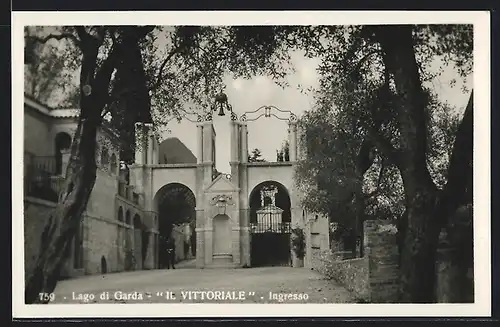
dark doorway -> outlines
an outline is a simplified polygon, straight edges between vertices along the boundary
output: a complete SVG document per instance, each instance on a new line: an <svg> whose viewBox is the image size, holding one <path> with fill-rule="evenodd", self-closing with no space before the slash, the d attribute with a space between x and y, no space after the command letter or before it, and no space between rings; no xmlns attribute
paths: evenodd
<svg viewBox="0 0 500 327"><path fill-rule="evenodd" d="M195 227L196 219L196 201L195 196L191 190L185 185L178 183L172 183L164 186L160 189L155 197L155 202L157 206L159 217L158 221L159 237L158 247L159 261L159 267L163 268L167 266L168 257L167 252L167 240L175 234L172 232L175 225L188 224ZM193 229L193 234L191 239L192 251L196 244L196 234ZM180 256L185 258L183 248L176 249L176 258ZM183 235L183 239L177 243L186 245L186 240Z"/></svg>
<svg viewBox="0 0 500 327"><path fill-rule="evenodd" d="M290 243L291 227L291 204L288 192L282 184L272 181L267 181L256 186L252 191L250 195L250 222L251 244L251 264L253 267L264 266L291 266L291 247Z"/></svg>

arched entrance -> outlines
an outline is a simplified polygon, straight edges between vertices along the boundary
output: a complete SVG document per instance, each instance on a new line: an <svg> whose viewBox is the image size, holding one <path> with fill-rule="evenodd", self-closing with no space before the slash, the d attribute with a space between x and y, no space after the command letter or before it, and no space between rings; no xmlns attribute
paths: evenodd
<svg viewBox="0 0 500 327"><path fill-rule="evenodd" d="M188 226L194 226L196 219L196 201L194 193L186 185L179 183L171 183L162 187L157 193L155 197L155 202L157 209L158 215L159 243L158 241L159 267L163 268L167 266L167 261L166 242L171 236L175 241L176 247L175 252L178 259L182 260L195 255L196 235L195 231L190 234L186 233Z"/></svg>
<svg viewBox="0 0 500 327"><path fill-rule="evenodd" d="M286 188L280 183L273 181L266 181L257 185L250 194L249 202L250 202L251 264L253 267L262 266L287 266L291 265L290 239L291 229L291 203L289 194Z"/></svg>

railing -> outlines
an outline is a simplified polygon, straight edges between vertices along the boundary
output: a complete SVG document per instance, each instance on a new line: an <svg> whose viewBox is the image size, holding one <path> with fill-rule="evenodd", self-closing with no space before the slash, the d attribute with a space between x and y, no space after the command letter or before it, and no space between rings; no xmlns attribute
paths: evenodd
<svg viewBox="0 0 500 327"><path fill-rule="evenodd" d="M31 165L36 171L40 171L48 173L52 175L55 175L57 171L56 160L57 159L53 156L36 156L31 158Z"/></svg>
<svg viewBox="0 0 500 327"><path fill-rule="evenodd" d="M34 156L28 153L25 153L24 174L24 191L25 195L42 199L54 202L58 201L59 194L63 186L64 181L64 177L56 174L56 162L55 157L40 157Z"/></svg>
<svg viewBox="0 0 500 327"><path fill-rule="evenodd" d="M130 185L126 185L128 184L123 180L119 180L118 185L118 195L132 202L137 205L141 205L140 198L138 193L134 192L134 187Z"/></svg>
<svg viewBox="0 0 500 327"><path fill-rule="evenodd" d="M270 223L265 222L263 223L250 223L250 229L251 233L264 233L268 232L273 233L291 233L291 224L290 222Z"/></svg>

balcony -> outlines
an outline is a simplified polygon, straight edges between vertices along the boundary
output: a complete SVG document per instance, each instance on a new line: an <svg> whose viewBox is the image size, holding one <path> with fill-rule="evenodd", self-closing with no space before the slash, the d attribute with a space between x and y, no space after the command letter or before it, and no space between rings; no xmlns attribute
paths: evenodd
<svg viewBox="0 0 500 327"><path fill-rule="evenodd" d="M58 200L59 194L63 186L64 181L64 177L58 173L59 168L55 157L51 156L34 156L25 152L24 173L24 192L25 196L29 196L53 202L57 202Z"/></svg>
<svg viewBox="0 0 500 327"><path fill-rule="evenodd" d="M132 185L128 185L124 180L119 180L118 185L118 195L123 198L126 199L139 206L143 205L142 204L140 200L140 197L138 193L134 192L134 188Z"/></svg>

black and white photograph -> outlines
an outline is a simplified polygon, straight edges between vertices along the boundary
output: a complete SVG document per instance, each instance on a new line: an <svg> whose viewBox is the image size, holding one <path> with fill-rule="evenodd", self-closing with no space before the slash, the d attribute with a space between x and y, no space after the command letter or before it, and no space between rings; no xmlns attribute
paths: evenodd
<svg viewBox="0 0 500 327"><path fill-rule="evenodd" d="M13 182L13 314L22 317L129 317L238 316L294 316L489 315L491 289L489 187L490 37L488 12L213 12L13 13Z"/></svg>

